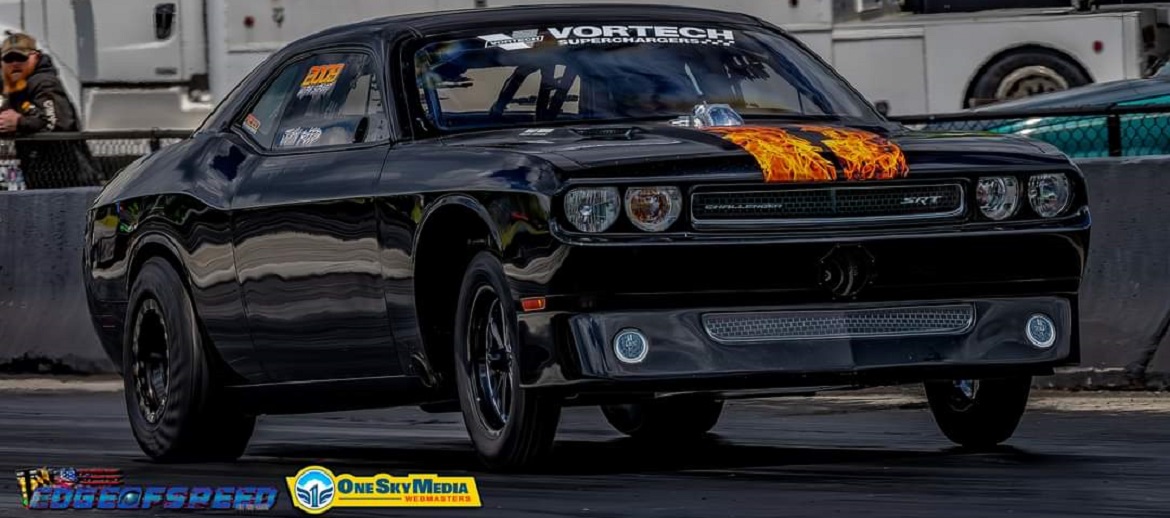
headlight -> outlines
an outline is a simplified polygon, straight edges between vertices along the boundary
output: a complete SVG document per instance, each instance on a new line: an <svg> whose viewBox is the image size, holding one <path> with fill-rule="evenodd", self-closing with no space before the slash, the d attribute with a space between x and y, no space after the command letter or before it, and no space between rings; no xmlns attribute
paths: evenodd
<svg viewBox="0 0 1170 518"><path fill-rule="evenodd" d="M586 232L602 232L606 230L616 222L620 208L620 202L618 190L613 187L604 187L594 188L576 188L567 194L564 201L564 208L567 218L571 224L579 230Z"/></svg>
<svg viewBox="0 0 1170 518"><path fill-rule="evenodd" d="M625 212L632 223L642 230L652 232L660 232L670 227L678 218L681 212L682 197L678 187L635 187L627 189L625 197Z"/></svg>
<svg viewBox="0 0 1170 518"><path fill-rule="evenodd" d="M991 177L979 179L976 196L981 212L987 217L994 220L1001 220L1011 217L1017 212L1019 204L1019 192L1017 180L1013 177Z"/></svg>
<svg viewBox="0 0 1170 518"><path fill-rule="evenodd" d="M1071 200L1071 189L1069 179L1063 174L1042 174L1033 176L1029 179L1028 196L1033 210L1042 217L1049 218L1060 215L1069 205Z"/></svg>

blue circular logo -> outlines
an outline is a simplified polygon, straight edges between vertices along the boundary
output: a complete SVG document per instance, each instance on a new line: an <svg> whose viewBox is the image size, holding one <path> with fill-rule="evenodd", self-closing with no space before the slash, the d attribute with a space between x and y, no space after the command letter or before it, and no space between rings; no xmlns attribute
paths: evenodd
<svg viewBox="0 0 1170 518"><path fill-rule="evenodd" d="M645 336L637 330L627 329L618 333L614 340L614 350L619 360L626 363L638 363L644 360L648 352L648 342Z"/></svg>
<svg viewBox="0 0 1170 518"><path fill-rule="evenodd" d="M303 507L309 510L320 510L329 507L333 500L335 489L335 485L332 475L320 469L310 469L298 476L295 483L296 499Z"/></svg>

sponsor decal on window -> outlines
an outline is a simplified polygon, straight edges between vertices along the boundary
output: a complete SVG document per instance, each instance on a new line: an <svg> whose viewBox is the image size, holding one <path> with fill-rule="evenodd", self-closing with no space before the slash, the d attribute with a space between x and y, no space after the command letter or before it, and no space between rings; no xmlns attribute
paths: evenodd
<svg viewBox="0 0 1170 518"><path fill-rule="evenodd" d="M302 81L298 97L325 95L333 89L341 73L345 66L343 63L333 64L319 65L311 67Z"/></svg>
<svg viewBox="0 0 1170 518"><path fill-rule="evenodd" d="M318 141L322 135L322 129L318 127L308 128L302 128L298 127L285 130L279 144L280 147L299 147L312 145Z"/></svg>
<svg viewBox="0 0 1170 518"><path fill-rule="evenodd" d="M735 42L734 30L686 26L634 25L604 25L602 26L577 26L555 27L542 30L532 29L515 31L510 34L499 33L479 36L485 43L485 48L498 47L507 50L534 49L538 43L545 41L545 33L560 46L605 44L614 43L655 43L730 46Z"/></svg>
<svg viewBox="0 0 1170 518"><path fill-rule="evenodd" d="M257 117L252 114L248 114L245 119L243 123L244 128L254 134L258 132L261 126L261 121Z"/></svg>
<svg viewBox="0 0 1170 518"><path fill-rule="evenodd" d="M509 50L528 49L533 48L536 43L544 40L544 36L536 29L514 31L510 35L499 33L479 36L480 39L485 40L485 48L499 47Z"/></svg>

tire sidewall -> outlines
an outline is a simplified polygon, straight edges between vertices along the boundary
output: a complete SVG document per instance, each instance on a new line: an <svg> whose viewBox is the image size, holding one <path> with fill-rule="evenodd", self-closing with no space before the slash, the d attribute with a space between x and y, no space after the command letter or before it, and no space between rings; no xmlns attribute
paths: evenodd
<svg viewBox="0 0 1170 518"><path fill-rule="evenodd" d="M168 263L158 258L151 258L144 264L135 280L128 305L128 316L123 348L124 385L128 416L134 436L144 451L152 457L164 457L196 431L190 429L202 411L200 397L207 392L207 379L204 373L202 350L194 317L194 311L181 280ZM152 299L157 303L167 335L167 399L157 423L153 424L147 421L138 408L136 388L133 379L133 349L134 331L142 316L141 309L146 301Z"/></svg>
<svg viewBox="0 0 1170 518"><path fill-rule="evenodd" d="M479 252L470 261L461 284L454 329L454 366L458 392L464 420L470 436L480 454L491 459L513 450L522 439L523 422L527 418L525 414L527 395L520 388L520 366L522 347L519 337L514 301L499 261L491 252ZM492 288L503 306L510 335L513 339L511 344L512 354L510 365L512 398L510 404L508 421L498 434L487 428L484 423L472 391L476 380L467 374L468 358L467 329L476 292L484 283Z"/></svg>

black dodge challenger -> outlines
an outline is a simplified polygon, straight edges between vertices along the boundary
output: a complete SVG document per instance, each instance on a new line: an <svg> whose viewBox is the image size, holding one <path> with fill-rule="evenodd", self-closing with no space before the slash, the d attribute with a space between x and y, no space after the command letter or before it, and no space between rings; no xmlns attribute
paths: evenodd
<svg viewBox="0 0 1170 518"><path fill-rule="evenodd" d="M563 406L599 405L614 428L633 437L677 441L702 436L716 424L727 399L921 382L941 433L958 444L979 448L1008 440L1025 410L1033 377L1079 361L1077 299L1091 231L1084 178L1072 162L1048 144L1014 136L912 132L888 121L825 63L783 30L746 15L688 8L608 5L487 9L381 18L333 28L291 43L254 69L187 140L144 157L121 171L100 193L88 214L84 269L91 314L104 347L122 370L132 432L145 453L161 462L235 458L244 453L258 415L411 405L433 412L461 412L478 454L490 468L518 468L547 457Z"/></svg>

